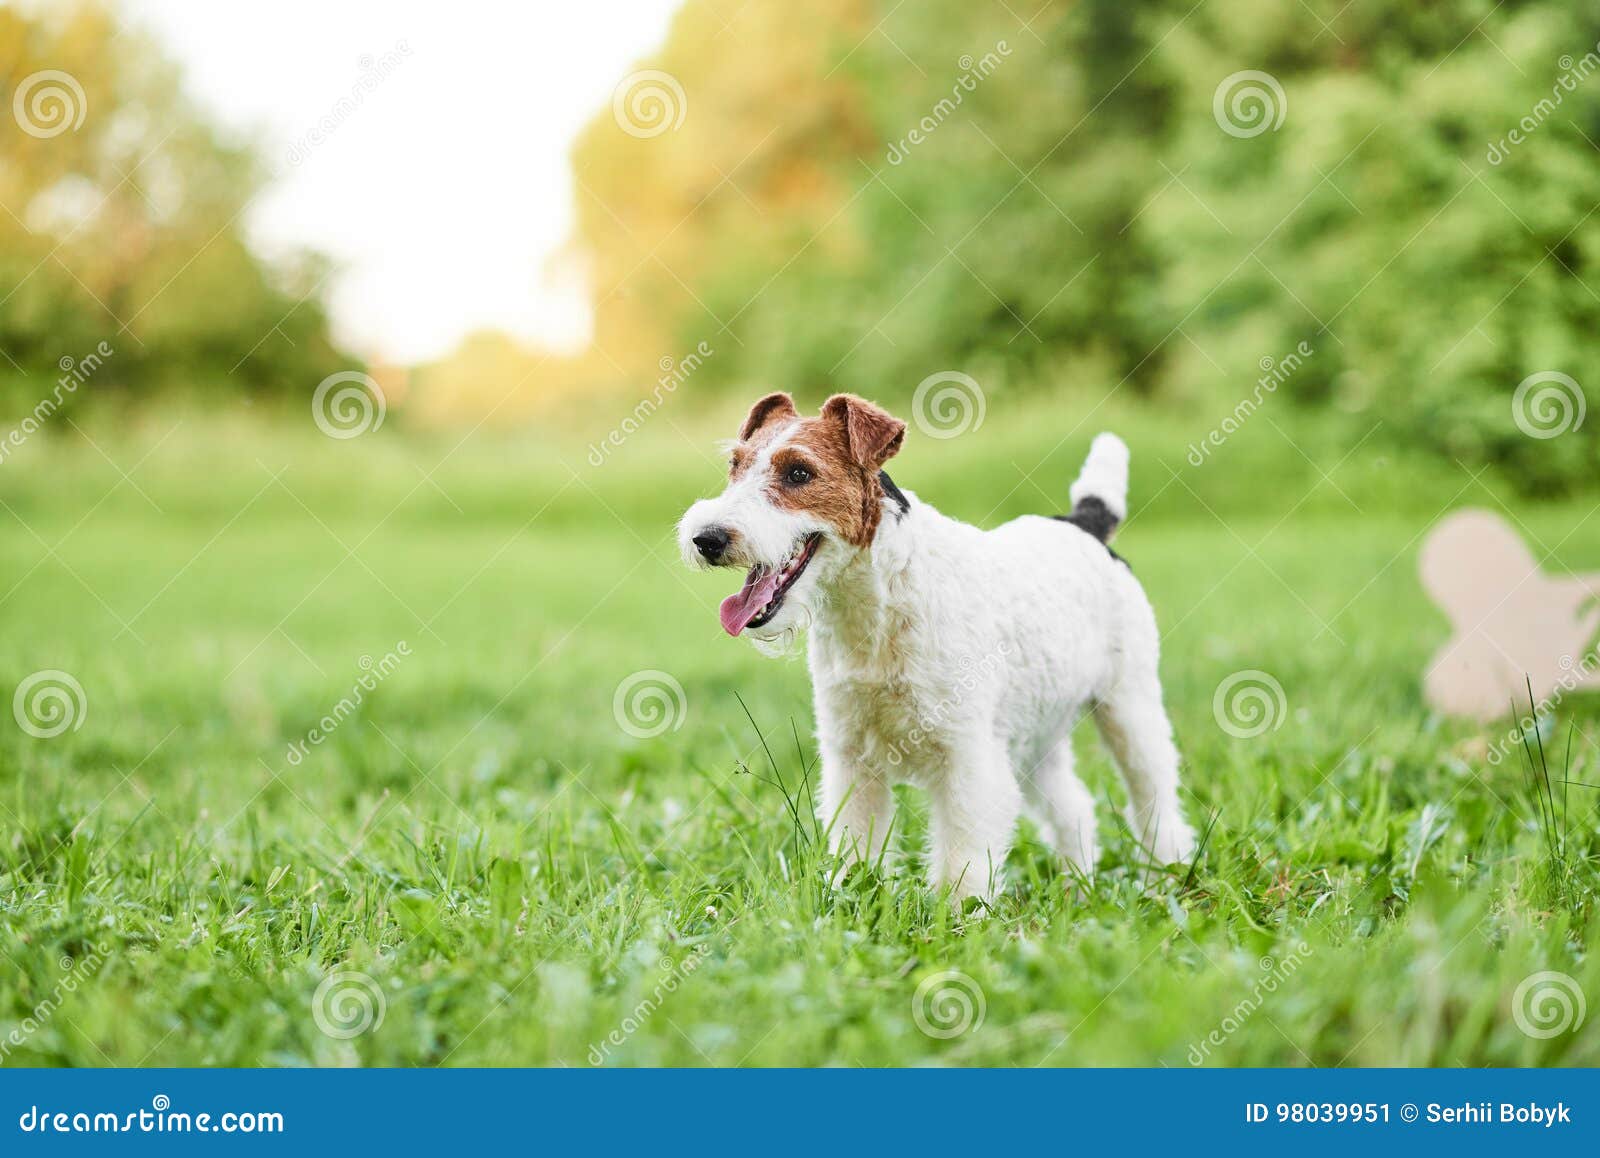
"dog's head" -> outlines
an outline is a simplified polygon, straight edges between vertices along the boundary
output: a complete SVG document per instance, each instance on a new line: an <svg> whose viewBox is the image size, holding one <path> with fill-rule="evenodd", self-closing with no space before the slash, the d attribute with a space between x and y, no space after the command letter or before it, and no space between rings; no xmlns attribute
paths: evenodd
<svg viewBox="0 0 1600 1158"><path fill-rule="evenodd" d="M774 640L805 625L818 599L855 554L871 548L881 518L884 493L878 477L881 466L900 449L906 424L871 403L850 395L835 395L825 403L818 417L801 417L788 393L773 393L759 400L749 413L730 452L728 485L720 496L695 503L679 523L679 542L684 558L693 567L736 567L747 572L742 588L721 603L720 618L725 631L736 636L747 629L759 640Z"/></svg>

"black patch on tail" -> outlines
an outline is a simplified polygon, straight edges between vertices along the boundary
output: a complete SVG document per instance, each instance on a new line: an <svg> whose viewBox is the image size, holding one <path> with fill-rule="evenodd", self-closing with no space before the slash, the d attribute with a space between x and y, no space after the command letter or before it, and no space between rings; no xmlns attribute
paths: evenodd
<svg viewBox="0 0 1600 1158"><path fill-rule="evenodd" d="M1127 562L1108 546L1107 541L1121 521L1103 500L1096 496L1086 495L1078 501L1070 515L1056 515L1051 518L1072 524L1093 537L1104 545L1113 558L1128 566Z"/></svg>
<svg viewBox="0 0 1600 1158"><path fill-rule="evenodd" d="M909 501L887 474L880 470L878 480L884 493L898 508L897 518L902 516L909 511Z"/></svg>
<svg viewBox="0 0 1600 1158"><path fill-rule="evenodd" d="M1101 498L1087 494L1075 504L1073 512L1069 515L1055 517L1079 527L1103 543L1107 542L1121 520Z"/></svg>

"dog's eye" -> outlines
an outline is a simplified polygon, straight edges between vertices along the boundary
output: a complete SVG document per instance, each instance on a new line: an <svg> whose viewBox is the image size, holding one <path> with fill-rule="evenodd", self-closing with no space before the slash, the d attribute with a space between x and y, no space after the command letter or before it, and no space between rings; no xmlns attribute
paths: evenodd
<svg viewBox="0 0 1600 1158"><path fill-rule="evenodd" d="M806 467L798 464L790 467L785 473L783 481L792 486L800 486L812 480L814 474Z"/></svg>

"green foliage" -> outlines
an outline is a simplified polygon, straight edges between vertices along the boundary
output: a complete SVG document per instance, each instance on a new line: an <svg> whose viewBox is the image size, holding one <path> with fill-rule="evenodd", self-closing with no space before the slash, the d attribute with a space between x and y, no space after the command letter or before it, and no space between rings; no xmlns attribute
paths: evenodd
<svg viewBox="0 0 1600 1158"><path fill-rule="evenodd" d="M633 333L642 361L710 336L720 352L698 386L852 389L902 404L929 373L954 367L976 376L988 394L1067 392L1091 406L1112 389L1224 413L1255 388L1262 366L1307 343L1314 352L1280 390L1316 414L1353 414L1383 441L1471 464L1500 463L1526 492L1569 492L1600 454L1600 422L1588 421L1558 439L1531 439L1512 418L1512 394L1528 375L1555 370L1577 378L1591 410L1600 399L1582 355L1600 320L1594 273L1599 252L1600 56L1593 3L1340 4L1334 0L1155 0L1151 3L834 5L830 36L806 7L708 37L709 4L691 0L658 62L682 82L689 108L682 131L640 141L599 116L577 154L583 238L609 276L596 302L602 321ZM1213 108L1224 80L1246 70L1266 71L1280 87L1261 133L1225 131ZM804 199L777 177L808 165ZM785 62L765 76L747 65L771 51ZM720 45L741 38L737 64Z"/></svg>
<svg viewBox="0 0 1600 1158"><path fill-rule="evenodd" d="M69 411L97 395L139 398L159 390L257 395L307 394L329 373L352 364L332 346L318 293L327 270L312 256L269 267L244 242L248 207L266 177L248 143L226 140L183 94L176 71L149 39L121 25L98 4L61 9L0 7L0 206L0 353L0 398L8 409L29 410L61 375L66 359L76 364L105 344L113 352L88 378L63 392L61 409ZM41 99L34 133L13 112L13 97ZM78 90L37 79L45 71L66 73ZM54 87L54 101L39 95Z"/></svg>

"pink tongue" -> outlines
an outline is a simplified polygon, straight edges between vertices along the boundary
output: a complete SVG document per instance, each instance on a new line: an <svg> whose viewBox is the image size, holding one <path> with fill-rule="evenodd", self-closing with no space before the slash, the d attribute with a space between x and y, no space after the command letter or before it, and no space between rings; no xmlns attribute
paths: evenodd
<svg viewBox="0 0 1600 1158"><path fill-rule="evenodd" d="M748 578L740 591L724 599L720 606L720 622L730 636L737 636L770 600L778 585L778 574L772 571L763 571L758 578Z"/></svg>

